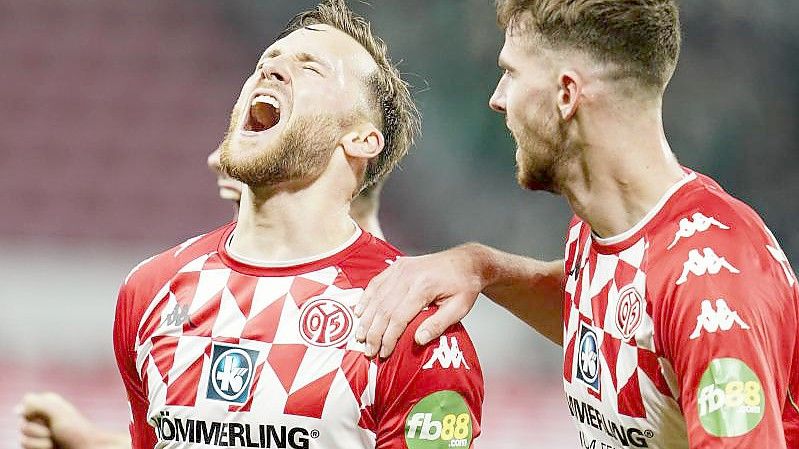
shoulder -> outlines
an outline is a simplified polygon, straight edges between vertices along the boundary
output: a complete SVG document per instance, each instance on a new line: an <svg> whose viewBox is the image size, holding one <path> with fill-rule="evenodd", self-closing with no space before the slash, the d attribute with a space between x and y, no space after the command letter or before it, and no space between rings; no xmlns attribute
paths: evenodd
<svg viewBox="0 0 799 449"><path fill-rule="evenodd" d="M438 338L425 345L418 345L415 340L415 334L420 325L436 311L436 307L429 307L423 311L410 322L398 341L394 353L387 361L401 364L410 361L414 363L408 368L435 369L458 369L473 370L477 373L482 373L478 357L472 341L465 327L460 322L451 326Z"/></svg>
<svg viewBox="0 0 799 449"><path fill-rule="evenodd" d="M399 257L404 255L402 252L390 244L364 231L364 235L361 237L362 241L352 253L338 264L339 266L354 288L364 288L368 285L369 281L387 268Z"/></svg>
<svg viewBox="0 0 799 449"><path fill-rule="evenodd" d="M767 240L768 230L760 217L750 206L726 192L712 179L697 174L698 178L682 198L667 213L667 217L664 221L661 243L666 251L683 249L699 242L722 242L735 240L738 247L751 243L761 244ZM739 241L743 237L745 241Z"/></svg>
<svg viewBox="0 0 799 449"><path fill-rule="evenodd" d="M213 231L193 237L167 250L152 256L140 262L128 273L123 282L122 289L130 291L135 290L151 290L159 288L172 277L184 266L194 260L217 250L222 239L235 224L230 223Z"/></svg>
<svg viewBox="0 0 799 449"><path fill-rule="evenodd" d="M684 283L691 270L698 272L719 267L733 273L745 267L749 270L768 270L774 259L768 248L776 245L774 238L759 215L748 205L729 194L707 177L699 175L696 183L667 212L658 232L651 237L652 253L657 256L653 264L660 267L663 274L674 279L677 285Z"/></svg>
<svg viewBox="0 0 799 449"><path fill-rule="evenodd" d="M760 217L751 207L727 193L714 182L700 176L697 183L673 207L658 233L651 241L647 287L651 292L650 297L657 298L656 314L662 321L658 331L665 337L676 331L687 336L695 329L697 320L710 313L709 304L720 308L712 314L728 309L747 315L746 319L752 321L754 316L766 316L775 304L789 305L796 299L795 278L780 247Z"/></svg>

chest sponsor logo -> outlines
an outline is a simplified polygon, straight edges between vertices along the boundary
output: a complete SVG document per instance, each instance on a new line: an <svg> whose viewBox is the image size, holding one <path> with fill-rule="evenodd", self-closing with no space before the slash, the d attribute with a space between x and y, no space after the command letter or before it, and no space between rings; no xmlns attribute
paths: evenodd
<svg viewBox="0 0 799 449"><path fill-rule="evenodd" d="M232 345L213 343L212 348L211 370L208 377L207 398L234 403L245 403L249 397L254 369L254 364L258 357L258 351L247 349Z"/></svg>
<svg viewBox="0 0 799 449"><path fill-rule="evenodd" d="M679 227L672 242L666 249L670 250L677 244L680 239L693 237L697 233L708 231L712 226L722 230L729 230L730 228L726 225L713 218L697 212L690 217L682 218L679 222Z"/></svg>
<svg viewBox="0 0 799 449"><path fill-rule="evenodd" d="M720 298L716 300L716 307L714 308L710 300L703 300L701 306L701 312L697 317L697 324L689 339L697 339L704 332L712 334L721 331L729 331L736 323L742 330L747 330L751 328L742 320L737 312L730 309L725 299Z"/></svg>
<svg viewBox="0 0 799 449"><path fill-rule="evenodd" d="M161 442L193 443L225 447L274 449L309 449L311 439L319 438L320 434L319 430L268 424L255 424L231 422L208 421L188 418L172 417L168 411L162 411L153 420L156 435Z"/></svg>
<svg viewBox="0 0 799 449"><path fill-rule="evenodd" d="M754 429L762 421L766 404L761 382L752 369L739 359L733 358L721 358L712 360L700 380L697 395L697 404L699 417L703 428L711 435L719 437L735 437L743 435Z"/></svg>
<svg viewBox="0 0 799 449"><path fill-rule="evenodd" d="M299 323L301 336L309 345L321 347L329 347L341 345L347 341L352 333L354 320L350 309L343 304L333 299L316 299L305 304L302 309Z"/></svg>
<svg viewBox="0 0 799 449"><path fill-rule="evenodd" d="M405 425L405 439L408 449L433 449L456 448L469 448L472 441L473 424L470 410L464 399L458 392L446 390L430 394L417 403L407 415Z"/></svg>
<svg viewBox="0 0 799 449"><path fill-rule="evenodd" d="M587 425L608 436L621 446L627 448L649 448L649 439L654 438L654 432L648 429L644 430L634 427L627 427L606 417L601 411L578 399L567 395L567 400L571 416L581 424ZM612 447L595 439L599 436L591 432L584 433L580 430L580 440L582 448L595 449L600 449Z"/></svg>
<svg viewBox="0 0 799 449"><path fill-rule="evenodd" d="M587 385L590 388L597 392L600 392L600 372L599 349L596 333L587 325L581 323L577 373L577 378Z"/></svg>
<svg viewBox="0 0 799 449"><path fill-rule="evenodd" d="M621 334L624 340L628 340L635 334L641 323L645 305L642 297L633 286L627 286L620 291L616 312L615 323L618 330Z"/></svg>
<svg viewBox="0 0 799 449"><path fill-rule="evenodd" d="M718 256L712 248L704 248L701 253L696 249L690 250L688 254L688 259L684 264L683 270L681 275L676 282L676 286L687 282L689 273L698 276L703 276L709 274L713 275L718 274L723 268L731 273L736 274L741 272L736 268L723 257Z"/></svg>
<svg viewBox="0 0 799 449"><path fill-rule="evenodd" d="M463 366L468 370L470 369L459 346L456 336L450 337L449 342L446 336L439 337L439 346L435 348L431 357L423 366L423 369L429 369L433 368L436 362L444 369L454 368L457 369Z"/></svg>

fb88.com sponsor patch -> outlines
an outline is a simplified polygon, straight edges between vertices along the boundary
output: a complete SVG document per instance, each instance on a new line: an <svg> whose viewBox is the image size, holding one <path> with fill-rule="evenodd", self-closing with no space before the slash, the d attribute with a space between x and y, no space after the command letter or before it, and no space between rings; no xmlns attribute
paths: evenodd
<svg viewBox="0 0 799 449"><path fill-rule="evenodd" d="M466 402L461 395L454 391L445 390L433 393L420 400L406 417L405 434L406 445L410 449L434 449L457 448L468 448L472 441L472 419L470 411Z"/></svg>
<svg viewBox="0 0 799 449"><path fill-rule="evenodd" d="M697 394L697 403L699 416L702 426L709 434L719 437L734 437L743 435L751 431L759 424L763 417L765 408L765 398L760 380L754 372L741 360L734 358L721 358L712 360L701 378Z"/></svg>

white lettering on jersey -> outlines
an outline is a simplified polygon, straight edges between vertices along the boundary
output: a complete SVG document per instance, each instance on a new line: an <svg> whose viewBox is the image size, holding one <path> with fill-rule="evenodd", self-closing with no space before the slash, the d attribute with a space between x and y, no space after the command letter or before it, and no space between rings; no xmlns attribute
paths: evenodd
<svg viewBox="0 0 799 449"><path fill-rule="evenodd" d="M701 312L697 317L697 325L693 332L688 338L692 340L698 338L701 334L703 329L707 333L715 333L718 331L729 331L736 323L742 330L747 330L751 328L742 320L737 312L730 309L725 299L720 298L716 300L715 311L710 300L703 300L701 306Z"/></svg>
<svg viewBox="0 0 799 449"><path fill-rule="evenodd" d="M718 274L723 268L736 275L741 272L736 268L723 257L718 256L712 248L704 248L701 253L696 249L690 250L688 254L688 259L684 264L682 273L675 285L680 285L686 282L688 278L690 272L696 276L702 276L706 274Z"/></svg>
<svg viewBox="0 0 799 449"><path fill-rule="evenodd" d="M774 245L765 245L771 255L781 266L786 277L788 283L790 287L793 287L796 282L796 278L790 266L787 256L781 248L775 237L767 227L766 231Z"/></svg>
<svg viewBox="0 0 799 449"><path fill-rule="evenodd" d="M729 226L725 225L714 218L706 216L698 212L692 215L691 218L682 218L679 222L679 228L675 235L674 239L671 244L667 247L668 250L672 249L678 242L682 238L689 238L700 232L706 232L711 226L715 226L723 230L730 230Z"/></svg>
<svg viewBox="0 0 799 449"><path fill-rule="evenodd" d="M439 345L434 351L430 360L423 365L423 369L431 369L436 361L437 361L443 369L454 368L460 368L462 364L467 370L470 369L466 362L462 352L459 347L456 337L451 337L451 346L444 335L439 338Z"/></svg>

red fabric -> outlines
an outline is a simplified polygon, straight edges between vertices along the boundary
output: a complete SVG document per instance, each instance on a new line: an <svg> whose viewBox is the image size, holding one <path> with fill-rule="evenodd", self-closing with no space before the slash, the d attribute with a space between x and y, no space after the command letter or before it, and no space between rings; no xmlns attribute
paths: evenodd
<svg viewBox="0 0 799 449"><path fill-rule="evenodd" d="M484 394L484 385L482 372L476 352L470 338L461 324L457 324L449 328L444 335L448 340L455 336L469 370L463 365L459 368L443 368L438 362L428 369L422 368L433 356L434 350L439 346L439 340L435 340L423 347L416 344L414 340L415 331L424 319L433 313L432 309L421 313L411 322L399 341L394 353L387 359L379 363L376 396L374 411L377 423L377 440L376 449L390 449L407 448L404 435L407 415L420 400L437 391L450 390L459 393L465 400L471 412L473 427L473 439L479 436Z"/></svg>

